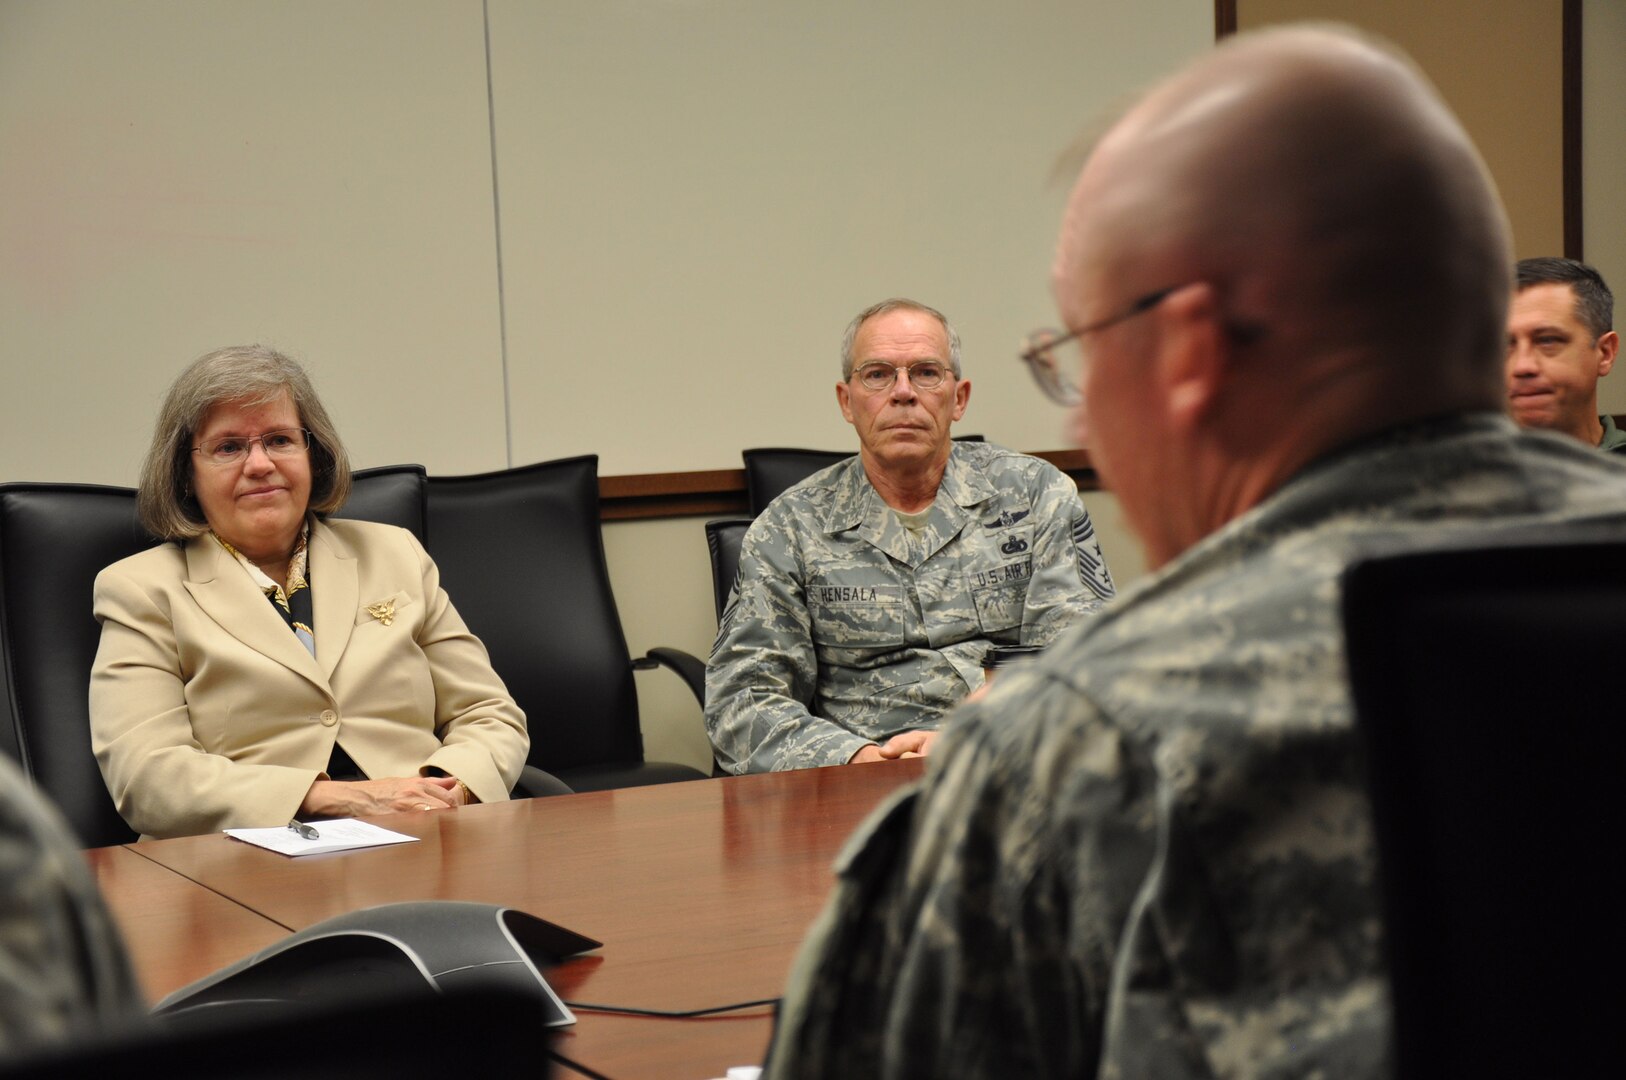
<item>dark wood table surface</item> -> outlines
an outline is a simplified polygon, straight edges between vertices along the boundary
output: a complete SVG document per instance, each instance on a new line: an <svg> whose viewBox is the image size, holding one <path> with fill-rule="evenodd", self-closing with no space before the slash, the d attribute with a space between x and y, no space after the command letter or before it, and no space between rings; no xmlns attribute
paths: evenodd
<svg viewBox="0 0 1626 1080"><path fill-rule="evenodd" d="M501 904L531 913L605 942L604 947L550 970L549 981L565 1000L677 1011L778 996L797 946L830 889L832 860L856 825L890 792L922 774L925 762L914 760L663 785L369 819L382 826L420 837L421 843L291 859L217 835L153 841L90 853L121 922L131 937L160 925L129 897L142 883L122 859L146 859L247 910L225 921L224 944L215 945L204 901L198 900L198 925L175 919L205 943L195 964L179 968L162 962L156 942L134 949L145 985L155 997L266 944L252 933L260 925L293 931L358 908L406 900L449 899ZM759 1063L771 1031L771 1008L714 1018L682 1020L626 1017L578 1010L579 1023L562 1031L555 1048L563 1055L610 1077L717 1077L732 1065Z"/></svg>
<svg viewBox="0 0 1626 1080"><path fill-rule="evenodd" d="M127 846L89 850L85 854L129 949L141 984L149 1000L155 1002L167 993L277 941L288 933L288 929L141 856Z"/></svg>

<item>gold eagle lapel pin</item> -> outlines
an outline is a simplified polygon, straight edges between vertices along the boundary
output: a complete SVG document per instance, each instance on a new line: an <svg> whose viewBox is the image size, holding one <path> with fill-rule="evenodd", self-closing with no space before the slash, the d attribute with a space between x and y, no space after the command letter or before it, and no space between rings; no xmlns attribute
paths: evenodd
<svg viewBox="0 0 1626 1080"><path fill-rule="evenodd" d="M392 625L395 615L395 607L393 598L381 602L370 604L367 609L368 613L383 625L388 626Z"/></svg>

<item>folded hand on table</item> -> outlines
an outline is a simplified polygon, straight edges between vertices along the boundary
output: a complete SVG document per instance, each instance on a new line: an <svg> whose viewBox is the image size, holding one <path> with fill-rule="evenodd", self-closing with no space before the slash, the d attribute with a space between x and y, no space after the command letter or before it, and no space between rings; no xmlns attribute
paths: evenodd
<svg viewBox="0 0 1626 1080"><path fill-rule="evenodd" d="M932 745L938 737L938 731L910 730L893 736L879 747L880 756L887 760L928 756Z"/></svg>
<svg viewBox="0 0 1626 1080"><path fill-rule="evenodd" d="M347 817L402 811L441 809L464 805L464 793L456 778L446 777L396 777L358 781L319 780L313 783L299 809L300 816Z"/></svg>

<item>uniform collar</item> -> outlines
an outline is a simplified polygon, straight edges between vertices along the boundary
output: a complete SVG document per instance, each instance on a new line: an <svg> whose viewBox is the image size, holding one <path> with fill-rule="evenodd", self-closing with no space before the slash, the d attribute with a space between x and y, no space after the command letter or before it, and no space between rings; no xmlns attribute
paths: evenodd
<svg viewBox="0 0 1626 1080"><path fill-rule="evenodd" d="M835 482L835 494L824 522L826 534L832 536L856 529L859 536L903 564L915 566L946 546L976 515L971 511L997 494L983 471L972 464L973 451L967 444L954 443L925 528L914 539L874 488L864 470L860 455L835 467L841 471Z"/></svg>

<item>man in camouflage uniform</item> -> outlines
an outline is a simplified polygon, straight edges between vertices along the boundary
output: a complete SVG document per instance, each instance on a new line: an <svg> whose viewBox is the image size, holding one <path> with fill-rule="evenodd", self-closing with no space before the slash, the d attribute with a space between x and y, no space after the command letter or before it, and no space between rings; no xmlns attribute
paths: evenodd
<svg viewBox="0 0 1626 1080"><path fill-rule="evenodd" d="M947 723L923 783L881 807L841 856L836 888L793 969L769 1066L769 1077L1368 1077L1388 1074L1388 1009L1372 828L1350 702L1338 610L1340 572L1364 551L1582 521L1626 526L1626 464L1571 441L1521 433L1500 412L1510 257L1503 213L1470 141L1426 82L1388 48L1330 30L1286 29L1234 38L1151 92L1097 143L1070 198L1053 277L1066 335L1029 353L1044 386L1078 404L1076 430L1143 541L1155 573Z"/></svg>
<svg viewBox="0 0 1626 1080"><path fill-rule="evenodd" d="M878 760L925 752L944 712L982 684L981 657L991 643L1042 645L1113 594L1112 584L1075 484L1043 460L985 444L953 443L949 428L964 414L971 382L961 377L958 338L940 312L896 298L865 309L847 328L837 402L860 436L860 454L819 473L774 501L753 524L742 542L738 577L720 626L707 674L707 725L718 761L732 772L779 770Z"/></svg>
<svg viewBox="0 0 1626 1080"><path fill-rule="evenodd" d="M145 1015L145 1007L119 936L101 900L85 860L59 816L36 796L31 785L4 756L0 756L0 1055L132 1023Z"/></svg>

